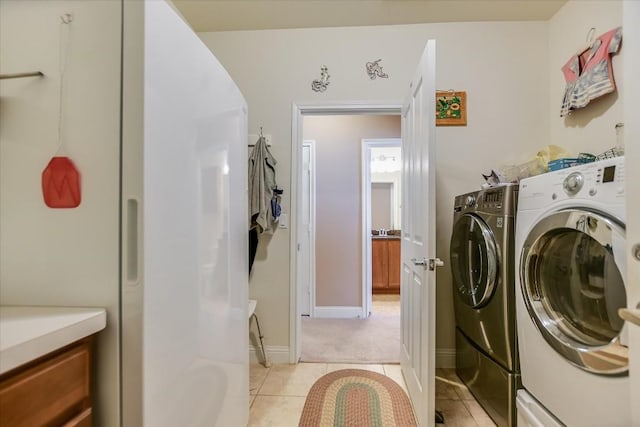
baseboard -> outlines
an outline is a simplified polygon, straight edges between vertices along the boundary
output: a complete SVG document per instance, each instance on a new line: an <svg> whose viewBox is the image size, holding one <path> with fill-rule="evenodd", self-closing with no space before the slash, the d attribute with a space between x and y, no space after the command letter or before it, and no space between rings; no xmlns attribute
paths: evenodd
<svg viewBox="0 0 640 427"><path fill-rule="evenodd" d="M269 362L273 364L289 364L289 346L265 346L265 350L268 356ZM250 346L250 363L263 363L262 354L261 352L257 352L255 346Z"/></svg>
<svg viewBox="0 0 640 427"><path fill-rule="evenodd" d="M265 349L271 363L280 364L289 364L289 346L266 346ZM449 349L436 349L436 368L455 368L455 348L451 348ZM255 347L251 346L250 349L250 363L263 363L262 354L258 354Z"/></svg>
<svg viewBox="0 0 640 427"><path fill-rule="evenodd" d="M314 308L313 317L322 318L362 318L362 307L350 306L319 306Z"/></svg>
<svg viewBox="0 0 640 427"><path fill-rule="evenodd" d="M443 348L441 349L436 349L436 368L455 368L456 362L456 352L455 348Z"/></svg>

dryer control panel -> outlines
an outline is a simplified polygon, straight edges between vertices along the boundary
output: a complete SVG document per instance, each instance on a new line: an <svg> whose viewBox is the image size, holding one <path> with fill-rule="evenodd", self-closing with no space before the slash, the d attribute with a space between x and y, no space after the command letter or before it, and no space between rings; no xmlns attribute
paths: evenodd
<svg viewBox="0 0 640 427"><path fill-rule="evenodd" d="M514 216L516 211L516 206L518 194L518 184L504 184L460 195L455 198L454 203L454 215L458 215L467 212L476 212L495 215L506 216Z"/></svg>

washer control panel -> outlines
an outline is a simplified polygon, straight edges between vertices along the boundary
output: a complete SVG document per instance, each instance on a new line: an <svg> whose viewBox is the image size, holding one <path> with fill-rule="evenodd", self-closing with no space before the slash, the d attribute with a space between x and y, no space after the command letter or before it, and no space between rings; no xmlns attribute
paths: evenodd
<svg viewBox="0 0 640 427"><path fill-rule="evenodd" d="M588 185L585 186L589 196L612 201L617 198L624 197L625 191L625 168L624 157L617 157L619 158L607 159L593 163L593 169L587 169L590 173Z"/></svg>
<svg viewBox="0 0 640 427"><path fill-rule="evenodd" d="M554 181L551 196L551 200L561 200L566 198L570 199L575 197L588 198L597 198L602 201L616 202L619 198L624 198L624 157L618 157L611 159L606 159L595 162L569 168L565 170L549 173L558 177Z"/></svg>
<svg viewBox="0 0 640 427"><path fill-rule="evenodd" d="M522 209L540 208L546 206L551 202L573 199L587 199L596 200L600 203L617 205L624 203L625 191L625 160L623 156L585 164L525 179L520 182L520 197L518 203Z"/></svg>
<svg viewBox="0 0 640 427"><path fill-rule="evenodd" d="M565 192L569 195L574 195L578 193L582 188L584 184L584 178L581 172L573 172L566 177L563 182L563 188Z"/></svg>
<svg viewBox="0 0 640 427"><path fill-rule="evenodd" d="M620 185L624 185L624 163L617 164L605 165L597 169L596 182L598 184L602 184L618 182Z"/></svg>

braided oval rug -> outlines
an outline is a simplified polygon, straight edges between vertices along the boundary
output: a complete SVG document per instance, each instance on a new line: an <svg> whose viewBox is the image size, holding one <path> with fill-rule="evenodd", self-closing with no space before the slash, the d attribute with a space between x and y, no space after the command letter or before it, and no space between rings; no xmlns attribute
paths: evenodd
<svg viewBox="0 0 640 427"><path fill-rule="evenodd" d="M329 373L317 380L312 387L306 399L299 425L301 427L379 427L396 426L409 427L417 425L409 398L400 386L393 380L383 375L370 371L355 369L345 369Z"/></svg>

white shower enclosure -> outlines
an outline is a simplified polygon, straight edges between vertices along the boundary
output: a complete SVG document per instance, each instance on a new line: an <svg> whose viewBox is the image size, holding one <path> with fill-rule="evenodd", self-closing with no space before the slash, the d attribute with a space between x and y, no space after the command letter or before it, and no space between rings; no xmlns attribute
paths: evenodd
<svg viewBox="0 0 640 427"><path fill-rule="evenodd" d="M106 307L107 327L96 336L92 413L94 425L135 427L194 426L247 426L249 409L247 190L247 107L242 94L219 62L173 8L172 4L163 0L22 0L0 2L0 74L42 71L43 77L1 80L0 91L0 300L3 305ZM57 150L61 63L66 57L62 111L64 154L72 158L82 177L82 203L75 209L49 209L43 202L40 181L42 171ZM74 18L65 28L59 18L68 13Z"/></svg>
<svg viewBox="0 0 640 427"><path fill-rule="evenodd" d="M166 2L149 0L142 3L124 1L123 172L122 178L123 270L122 282L123 310L122 331L123 415L124 425L139 425L140 415L145 426L218 426L246 425L248 418L248 333L247 310L248 296L247 249L247 108L243 97L231 78L209 50ZM138 18L128 25L128 14Z"/></svg>

